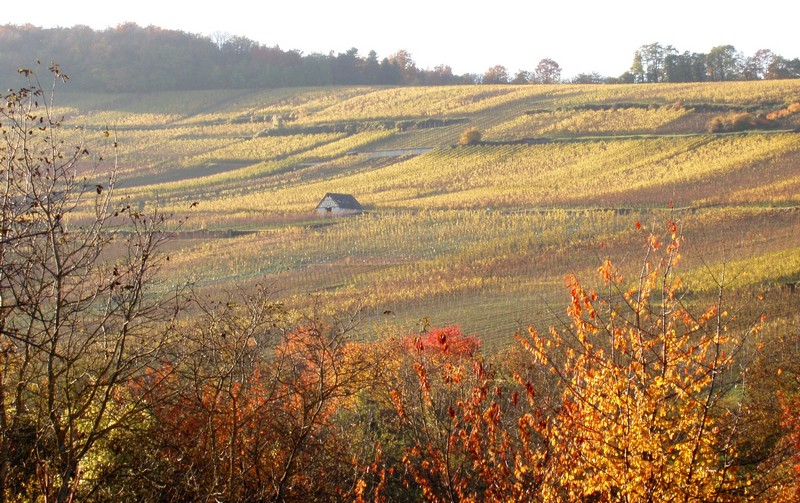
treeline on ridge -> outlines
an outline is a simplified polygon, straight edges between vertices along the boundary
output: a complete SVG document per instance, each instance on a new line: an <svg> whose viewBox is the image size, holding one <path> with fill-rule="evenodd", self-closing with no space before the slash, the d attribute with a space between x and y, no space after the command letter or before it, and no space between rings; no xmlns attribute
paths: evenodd
<svg viewBox="0 0 800 503"><path fill-rule="evenodd" d="M88 91L118 92L346 85L448 85L471 84L546 84L562 82L561 68L556 61L545 57L532 71L520 70L512 75L504 65L495 65L482 74L455 75L449 65L442 64L430 69L419 69L408 51L402 50L381 59L373 49L364 57L356 47L337 54L303 53L298 50L284 50L277 46L268 47L246 37L224 34L206 36L152 26L141 27L133 22L104 30L94 30L87 26L49 28L9 25L0 26L0 75L10 75L38 60L45 64L56 63L69 72L87 77L73 84L72 88ZM716 46L707 53L680 52L672 46L655 43L642 46L635 52L632 67L616 78L593 73L581 73L569 80L574 83L631 83L777 79L800 78L800 58L787 59L767 49L758 50L753 56L746 57L731 45Z"/></svg>

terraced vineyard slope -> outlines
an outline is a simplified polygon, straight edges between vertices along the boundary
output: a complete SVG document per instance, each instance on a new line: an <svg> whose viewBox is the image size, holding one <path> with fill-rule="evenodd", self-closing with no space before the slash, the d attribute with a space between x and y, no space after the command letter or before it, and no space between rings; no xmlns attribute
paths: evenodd
<svg viewBox="0 0 800 503"><path fill-rule="evenodd" d="M219 296L226 290L264 284L289 306L315 302L328 312L361 311L365 338L393 330L408 331L425 319L436 325L458 323L493 347L505 346L518 328L530 323L545 326L562 318L565 273L589 277L606 256L633 270L639 265L642 229L663 229L669 220L681 223L688 241L682 267L693 296L711 292L725 264L733 297L768 291L781 318L796 316L797 298L788 293L800 279L800 81L764 81L708 84L500 86L400 88L367 87L117 95L62 94L57 105L76 135L109 131L119 146L117 191L138 211L156 205L187 220L173 243L169 278L192 277L197 289ZM316 217L314 207L327 192L352 193L366 210L362 215L337 219ZM457 146L460 134L470 126L480 130L482 141L475 145Z"/></svg>

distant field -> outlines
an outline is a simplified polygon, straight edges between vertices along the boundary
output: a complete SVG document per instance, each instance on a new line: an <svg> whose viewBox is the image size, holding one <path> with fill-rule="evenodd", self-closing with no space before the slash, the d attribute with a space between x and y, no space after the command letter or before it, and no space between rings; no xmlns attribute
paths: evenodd
<svg viewBox="0 0 800 503"><path fill-rule="evenodd" d="M645 85L463 86L458 87L289 89L259 91L163 93L127 95L61 95L56 111L82 130L64 130L67 142L85 133L94 151L105 153L101 171L113 160L108 145L94 140L103 129L114 133L118 144L119 192L137 210L154 205L188 220L172 244L167 276L172 282L191 277L199 290L214 295L260 283L274 289L276 298L299 308L314 302L330 314L361 309L365 338L392 327L409 330L426 317L435 325L459 323L495 348L506 343L520 326L556 324L564 311L564 274L574 272L592 282L599 262L610 256L635 276L641 258L644 228L662 232L668 219L681 222L687 238L683 267L688 301L697 302L712 291L724 263L732 300L759 291L771 296L774 313L783 305L795 314L798 300L784 287L800 280L800 116L788 112L762 119L800 100L800 81L768 81L706 84ZM326 192L352 193L367 210L362 216L321 220L311 211ZM764 120L743 132L710 133L711 120L744 113ZM467 127L479 128L483 143L470 146L454 146ZM397 149L397 156L375 156L369 152ZM403 149L432 148L422 155L404 154ZM225 238L230 230L247 233Z"/></svg>

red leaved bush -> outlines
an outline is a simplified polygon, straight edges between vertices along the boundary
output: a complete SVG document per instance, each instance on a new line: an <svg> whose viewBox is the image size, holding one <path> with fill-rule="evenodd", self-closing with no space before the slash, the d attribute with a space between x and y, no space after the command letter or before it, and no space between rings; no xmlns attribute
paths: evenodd
<svg viewBox="0 0 800 503"><path fill-rule="evenodd" d="M439 354L457 357L471 357L476 355L480 346L480 341L475 335L466 335L462 333L460 326L456 325L451 325L440 328L434 328L422 334L413 334L405 337L405 343L407 348L430 354Z"/></svg>

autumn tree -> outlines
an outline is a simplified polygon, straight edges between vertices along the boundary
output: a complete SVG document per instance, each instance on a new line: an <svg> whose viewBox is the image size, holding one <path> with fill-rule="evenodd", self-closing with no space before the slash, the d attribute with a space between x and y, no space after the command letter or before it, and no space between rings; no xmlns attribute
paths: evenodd
<svg viewBox="0 0 800 503"><path fill-rule="evenodd" d="M511 371L502 358L493 363L481 352L478 338L464 334L457 325L438 328L426 327L423 332L381 341L384 374L362 398L371 406L369 436L377 446L374 460L363 458L367 462L357 488L358 500L493 501L532 501L540 494L542 476L548 463L549 447L542 433L547 421L534 399L535 392L528 375Z"/></svg>
<svg viewBox="0 0 800 503"><path fill-rule="evenodd" d="M443 65L438 65L431 71L425 72L425 83L429 85L446 85L452 83L455 77L450 66L442 64Z"/></svg>
<svg viewBox="0 0 800 503"><path fill-rule="evenodd" d="M486 71L483 76L482 83L485 84L507 84L509 79L508 75L508 71L505 66L501 65L495 65Z"/></svg>
<svg viewBox="0 0 800 503"><path fill-rule="evenodd" d="M769 67L776 55L772 53L769 49L760 49L751 56L745 59L742 66L742 77L747 80L757 80L764 79L768 72Z"/></svg>
<svg viewBox="0 0 800 503"><path fill-rule="evenodd" d="M547 416L529 376L517 372L504 360L493 367L480 352L476 338L464 336L456 326L433 330L425 337L414 337L414 355L421 357L415 364L420 381L423 401L434 410L447 411L447 420L440 422L439 430L447 437L446 450L442 452L420 443L408 451L403 460L428 501L452 501L455 494L460 501L528 501L541 498L544 476L550 466L550 448L546 439ZM434 391L442 386L442 382L449 393ZM460 398L453 403L447 400L454 394Z"/></svg>
<svg viewBox="0 0 800 503"><path fill-rule="evenodd" d="M782 409L783 425L786 431L786 436L782 439L783 447L787 450L790 457L789 469L785 475L784 484L778 486L778 490L774 492L778 501L797 501L800 497L800 411L800 395L797 391L800 387L800 378L795 372L793 376L794 392L782 393L777 396Z"/></svg>
<svg viewBox="0 0 800 503"><path fill-rule="evenodd" d="M577 75L571 79L571 83L578 84L600 84L604 83L606 79L603 76L596 72L592 72L594 73L588 74L582 73Z"/></svg>
<svg viewBox="0 0 800 503"><path fill-rule="evenodd" d="M461 443L458 413L459 404L468 399L473 386L482 378L472 370L479 343L474 337L465 336L458 327L428 328L423 333L388 339L382 344L388 347L385 378L372 390L371 398L381 410L389 410L393 414L377 425L376 441L383 443L384 457L391 463L382 465L382 483L369 488L375 498L400 496L404 499L424 499L430 501L460 501L472 489L471 461ZM392 444L399 442L399 449L393 451Z"/></svg>
<svg viewBox="0 0 800 503"><path fill-rule="evenodd" d="M798 489L796 478L800 457L796 356L785 353L783 339L773 340L778 346L756 358L753 348L763 348L762 323L756 299L754 319L748 323L730 323L738 315L727 303L725 268L710 274L717 293L713 303L699 312L687 305L677 271L684 242L677 223L669 221L666 232L648 234L643 260L630 281L609 259L598 268L602 289L588 288L572 274L566 278L570 298L567 323L543 334L532 328L519 337L520 347L506 350L491 360L482 355L476 342L451 326L383 342L394 349L384 355L386 373L366 395L376 411L394 408L399 424L384 414L370 413L370 427L378 454L363 470L356 489L357 501L411 499L431 501L795 501ZM754 379L759 364L766 377Z"/></svg>
<svg viewBox="0 0 800 503"><path fill-rule="evenodd" d="M368 386L372 364L350 340L351 321L329 325L315 318L298 319L269 298L269 290L261 289L254 293L234 293L224 302L201 302L196 307L197 315L187 334L186 354L179 369L163 366L154 373L170 375L148 394L156 405L150 409L155 419L152 431L158 457L167 461L163 471L152 484L165 488L158 498L173 500L205 500L212 497L241 501L300 501L341 498L354 489L352 463L347 454L347 445L339 436L332 422L344 399Z"/></svg>
<svg viewBox="0 0 800 503"><path fill-rule="evenodd" d="M409 84L413 85L417 83L419 71L410 53L405 50L400 50L386 58L387 64L393 67L398 74L400 81L396 83Z"/></svg>
<svg viewBox="0 0 800 503"><path fill-rule="evenodd" d="M534 71L534 82L541 84L554 84L559 82L561 78L561 68L557 62L549 58L545 58L538 63Z"/></svg>
<svg viewBox="0 0 800 503"><path fill-rule="evenodd" d="M151 364L171 354L179 340L172 328L181 308L181 293L153 281L165 257L159 250L169 235L166 218L157 212L137 213L114 197L116 179L114 162L106 173L81 139L66 134L53 114L53 93L57 83L67 79L57 66L51 66L54 86L47 92L39 82L36 70L21 70L27 85L3 97L2 122L0 209L0 437L0 502L14 495L49 501L70 501L93 492L104 481L93 478L96 469L87 463L104 440L137 424L145 403L134 399L119 402L120 392Z"/></svg>
<svg viewBox="0 0 800 503"><path fill-rule="evenodd" d="M744 454L749 464L756 466L750 470L754 479L752 493L762 495L764 501L784 502L797 501L800 496L800 362L800 347L795 323L781 329L767 321L762 340L751 349L755 354L755 361L748 374L749 380L745 410L749 412L750 420L744 424L740 434L740 449ZM759 294L754 301L767 304L775 301ZM788 293L789 298L795 297L793 293ZM777 291L777 296L786 295Z"/></svg>
<svg viewBox="0 0 800 503"><path fill-rule="evenodd" d="M664 46L658 43L652 43L640 47L635 53L634 58L630 72L634 75L636 82L644 82L655 83L665 81L665 76L666 60L667 56L675 54L676 50L670 45Z"/></svg>
<svg viewBox="0 0 800 503"><path fill-rule="evenodd" d="M514 77L511 81L512 84L527 84L532 81L532 77L531 73L525 70L519 70L514 76Z"/></svg>
<svg viewBox="0 0 800 503"><path fill-rule="evenodd" d="M697 53L689 53L688 51L681 54L675 52L667 54L664 60L664 80L667 82L701 82L706 80L705 61L705 55Z"/></svg>
<svg viewBox="0 0 800 503"><path fill-rule="evenodd" d="M740 71L742 56L732 45L724 45L712 48L706 56L706 73L709 80L714 81L720 81L735 80L740 78Z"/></svg>
<svg viewBox="0 0 800 503"><path fill-rule="evenodd" d="M715 303L696 315L681 302L680 280L675 273L683 240L676 224L670 222L664 243L660 235L651 234L640 274L632 281L626 280L615 266L607 261L598 270L606 284L607 298L586 287L573 276L568 276L570 328L541 334L531 328L530 337L521 339L538 363L548 367L561 383L563 400L547 428L557 468L547 473L547 498L608 501L700 501L725 500L748 487L747 474L737 470L736 434L741 418L741 406L732 392L742 376L731 371L743 339L759 330L757 324L738 334L726 328L725 279L722 272L716 279L720 291Z"/></svg>
<svg viewBox="0 0 800 503"><path fill-rule="evenodd" d="M781 79L800 78L800 58L789 59L778 56L772 58L765 76L766 79Z"/></svg>

